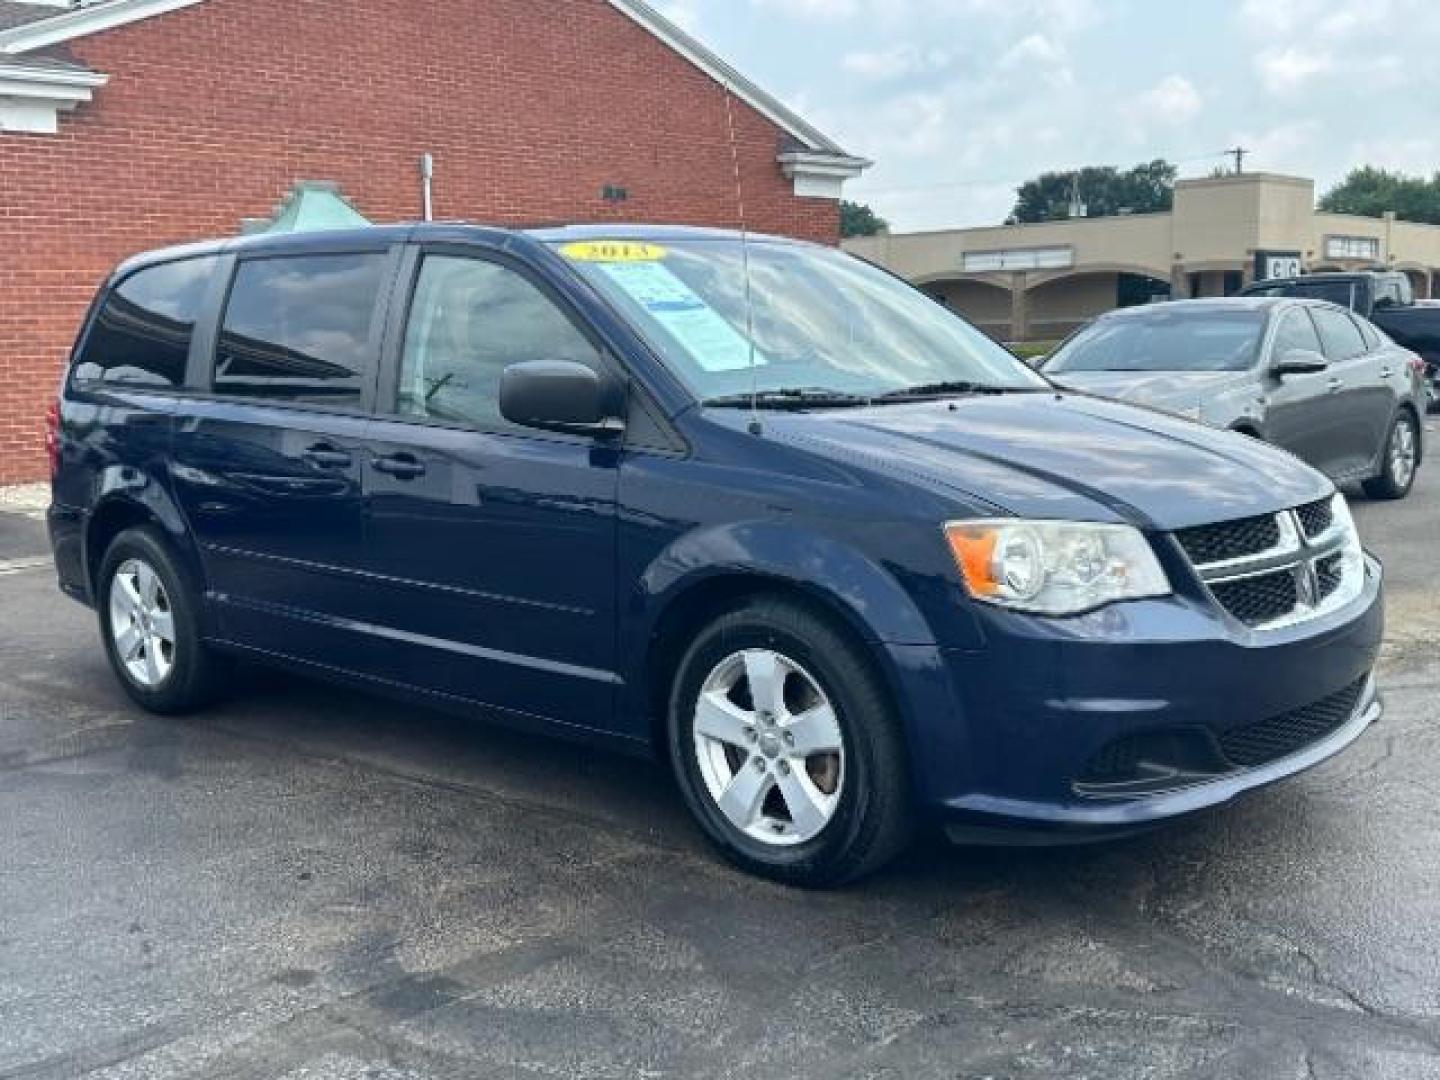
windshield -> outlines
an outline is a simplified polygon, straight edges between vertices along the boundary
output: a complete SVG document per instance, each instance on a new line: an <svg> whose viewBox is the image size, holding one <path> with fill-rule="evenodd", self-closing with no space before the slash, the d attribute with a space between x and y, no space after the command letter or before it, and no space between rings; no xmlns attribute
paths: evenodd
<svg viewBox="0 0 1440 1080"><path fill-rule="evenodd" d="M745 255L737 238L655 242L588 241L557 244L560 254L629 318L677 375L701 400L714 401L750 394L752 387L762 395L803 391L797 401L823 402L852 396L858 401L919 388L964 390L1045 389L1049 384L992 340L927 296L872 266L834 249L757 240L748 245L750 303L748 312Z"/></svg>
<svg viewBox="0 0 1440 1080"><path fill-rule="evenodd" d="M1067 372L1115 371L1193 372L1243 370L1255 364L1267 316L1261 311L1219 311L1212 308L1187 311L1179 303L1169 312L1147 311L1143 316L1101 319L1076 335L1051 357L1044 369L1049 376Z"/></svg>

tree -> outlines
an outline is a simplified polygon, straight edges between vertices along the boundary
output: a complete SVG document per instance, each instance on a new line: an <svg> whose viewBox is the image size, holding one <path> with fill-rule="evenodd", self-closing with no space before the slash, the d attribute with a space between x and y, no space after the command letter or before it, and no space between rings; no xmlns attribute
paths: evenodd
<svg viewBox="0 0 1440 1080"><path fill-rule="evenodd" d="M888 222L872 210L868 205L842 200L840 205L841 217L841 234L843 238L870 236L887 231L889 227Z"/></svg>
<svg viewBox="0 0 1440 1080"><path fill-rule="evenodd" d="M1319 209L1325 212L1349 214L1378 218L1388 211L1394 211L1398 217L1406 220L1440 224L1440 173L1428 179L1366 166L1352 170L1344 180L1325 194L1319 201Z"/></svg>
<svg viewBox="0 0 1440 1080"><path fill-rule="evenodd" d="M1071 171L1049 172L1026 182L1017 189L1017 201L1006 224L1062 220L1071 217L1075 196L1084 207L1084 217L1105 217L1125 213L1144 213L1170 210L1173 204L1173 188L1178 173L1175 166L1162 159L1122 171L1112 166L1093 166Z"/></svg>

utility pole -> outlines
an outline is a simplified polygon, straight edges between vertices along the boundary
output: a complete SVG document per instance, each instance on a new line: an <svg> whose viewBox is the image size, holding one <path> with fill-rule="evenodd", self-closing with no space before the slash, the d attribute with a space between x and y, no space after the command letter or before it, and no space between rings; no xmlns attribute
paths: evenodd
<svg viewBox="0 0 1440 1080"><path fill-rule="evenodd" d="M1243 173L1243 167L1244 159L1252 152L1247 149L1242 147L1237 147L1224 152L1227 156L1233 155L1235 159L1235 174L1239 175Z"/></svg>

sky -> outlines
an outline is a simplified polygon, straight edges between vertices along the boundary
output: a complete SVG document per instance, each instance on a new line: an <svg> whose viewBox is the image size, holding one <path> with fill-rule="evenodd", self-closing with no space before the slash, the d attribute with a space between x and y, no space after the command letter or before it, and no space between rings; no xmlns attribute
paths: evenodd
<svg viewBox="0 0 1440 1080"><path fill-rule="evenodd" d="M1001 223L1013 204L1015 186L1040 172L1096 164L1126 166L1163 157L1179 165L1182 176L1209 174L1229 146L1251 149L1246 168L1314 177L1321 193L1356 165L1369 164L1429 175L1440 168L1440 92L1434 73L1440 35L1439 0L654 0L652 3L851 152L876 162L861 179L848 183L845 197L870 204L899 231Z"/></svg>

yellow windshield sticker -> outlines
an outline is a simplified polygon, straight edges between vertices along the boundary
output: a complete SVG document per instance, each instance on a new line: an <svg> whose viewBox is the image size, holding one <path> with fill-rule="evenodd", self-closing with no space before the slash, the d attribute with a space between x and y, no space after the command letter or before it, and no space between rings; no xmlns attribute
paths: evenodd
<svg viewBox="0 0 1440 1080"><path fill-rule="evenodd" d="M668 253L664 247L658 245L638 242L601 240L574 242L563 245L559 250L564 257L572 261L606 263L632 263L657 262L664 259Z"/></svg>

